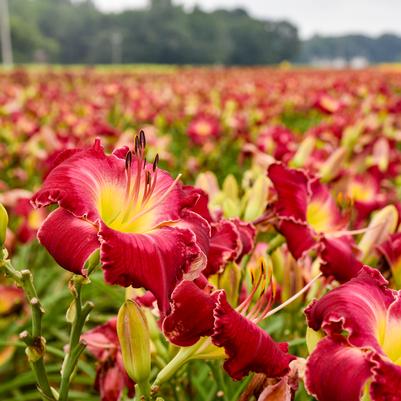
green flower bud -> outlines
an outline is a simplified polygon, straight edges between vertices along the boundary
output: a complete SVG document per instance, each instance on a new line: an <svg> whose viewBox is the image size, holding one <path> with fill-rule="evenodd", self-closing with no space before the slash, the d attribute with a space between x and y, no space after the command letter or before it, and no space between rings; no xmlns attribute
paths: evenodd
<svg viewBox="0 0 401 401"><path fill-rule="evenodd" d="M230 199L234 200L234 201L238 200L239 193L239 189L238 184L235 178L232 174L229 174L225 179L223 183L223 191L226 196Z"/></svg>
<svg viewBox="0 0 401 401"><path fill-rule="evenodd" d="M268 188L268 182L267 178L263 176L259 176L255 182L253 186L248 192L248 201L245 209L244 216L244 221L252 221L256 219L262 215L265 209L267 204Z"/></svg>
<svg viewBox="0 0 401 401"><path fill-rule="evenodd" d="M119 310L117 320L117 331L121 349L124 366L129 377L139 385L147 386L150 374L151 368L150 333L145 315L139 304L133 300L126 300Z"/></svg>
<svg viewBox="0 0 401 401"><path fill-rule="evenodd" d="M229 263L224 270L219 279L218 287L225 290L226 292L228 302L233 306L237 305L240 284L241 278L241 271L239 267L236 263Z"/></svg>
<svg viewBox="0 0 401 401"><path fill-rule="evenodd" d="M291 168L292 167L302 167L309 158L314 149L316 141L315 137L309 136L308 136L301 142L297 151L290 163Z"/></svg>
<svg viewBox="0 0 401 401"><path fill-rule="evenodd" d="M4 244L6 239L6 232L8 224L8 215L6 210L4 206L0 203L0 246L1 248Z"/></svg>

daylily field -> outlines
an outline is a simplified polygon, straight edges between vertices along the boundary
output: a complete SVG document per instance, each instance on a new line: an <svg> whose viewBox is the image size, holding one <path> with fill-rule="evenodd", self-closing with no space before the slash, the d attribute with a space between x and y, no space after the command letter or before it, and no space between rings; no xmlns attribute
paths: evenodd
<svg viewBox="0 0 401 401"><path fill-rule="evenodd" d="M401 401L401 152L401 72L390 67L355 71L300 70L285 64L276 69L164 68L22 68L0 71L0 401L125 401L129 400L226 401Z"/></svg>

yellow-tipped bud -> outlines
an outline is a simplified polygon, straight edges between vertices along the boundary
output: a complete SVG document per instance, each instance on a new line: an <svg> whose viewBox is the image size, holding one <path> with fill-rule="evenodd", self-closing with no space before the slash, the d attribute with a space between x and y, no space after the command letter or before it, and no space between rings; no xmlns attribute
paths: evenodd
<svg viewBox="0 0 401 401"><path fill-rule="evenodd" d="M0 203L0 246L1 248L4 244L6 239L6 234L8 223L8 215L6 210L4 206Z"/></svg>
<svg viewBox="0 0 401 401"><path fill-rule="evenodd" d="M375 256L374 252L375 246L385 241L388 236L389 235L395 232L398 220L398 211L394 205L388 205L376 213L369 224L367 230L361 239L358 245L361 252L361 259L364 263L369 264L374 260Z"/></svg>
<svg viewBox="0 0 401 401"><path fill-rule="evenodd" d="M148 385L151 367L150 335L145 315L139 304L133 300L126 300L119 310L117 320L117 331L121 349L124 366L129 377L138 384L145 386Z"/></svg>

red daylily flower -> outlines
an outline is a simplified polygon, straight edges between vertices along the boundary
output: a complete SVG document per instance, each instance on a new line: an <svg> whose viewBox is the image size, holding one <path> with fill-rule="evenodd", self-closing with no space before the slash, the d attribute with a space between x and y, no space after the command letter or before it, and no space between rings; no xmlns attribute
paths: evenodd
<svg viewBox="0 0 401 401"><path fill-rule="evenodd" d="M389 236L388 240L378 246L377 249L384 257L387 263L390 268L395 282L399 289L401 286L401 233L397 232Z"/></svg>
<svg viewBox="0 0 401 401"><path fill-rule="evenodd" d="M116 327L116 319L113 319L108 322L85 333L81 337L82 341L87 344L87 348L92 355L98 360L98 364L95 385L96 390L100 391L101 401L119 401L126 387L130 398L134 396L135 383L128 377L124 367Z"/></svg>
<svg viewBox="0 0 401 401"><path fill-rule="evenodd" d="M233 261L240 262L243 256L251 252L253 248L256 234L256 230L253 224L244 222L237 218L225 219L217 217L213 218L208 208L208 195L201 189L189 186L185 186L185 190L187 195L188 207L190 210L200 215L209 222L211 229L211 236L206 268L202 273L207 277L213 274L221 273L224 268L229 261Z"/></svg>
<svg viewBox="0 0 401 401"><path fill-rule="evenodd" d="M228 304L224 290L218 290L210 293L210 288L201 289L194 282L184 281L177 286L172 296L172 305L171 312L164 320L162 324L163 330L167 338L176 345L187 346L195 344L201 337L210 336L214 345L223 347L227 356L224 367L228 374L235 380L240 380L251 371L264 374L268 377L281 377L289 372L289 363L295 358L287 353L288 347L286 343L275 343L269 335L252 321L234 309Z"/></svg>
<svg viewBox="0 0 401 401"><path fill-rule="evenodd" d="M188 134L190 138L195 144L200 145L210 141L214 141L218 137L220 133L220 125L218 119L213 116L205 114L198 114L190 123L188 129Z"/></svg>
<svg viewBox="0 0 401 401"><path fill-rule="evenodd" d="M306 372L306 384L308 391L320 401L359 401L364 392L369 391L371 401L399 400L399 385L401 378L401 292L391 290L387 287L388 283L377 270L364 266L356 277L325 295L319 300L315 300L305 311L309 326L314 330L322 330L327 336L318 343L308 360Z"/></svg>
<svg viewBox="0 0 401 401"><path fill-rule="evenodd" d="M357 274L362 265L355 256L352 239L346 235L338 236L337 233L346 229L347 221L341 214L327 187L322 184L317 178L311 178L303 171L289 168L280 163L275 163L268 168L268 175L277 193L277 200L274 205L278 221L277 228L286 237L288 248L296 260L302 257L313 248L317 249L322 260L322 272L327 276L333 276L342 283ZM345 260L348 261L347 265L339 262Z"/></svg>
<svg viewBox="0 0 401 401"><path fill-rule="evenodd" d="M209 241L209 223L199 215L187 209L186 195L181 186L166 172L157 167L158 157L153 164L147 163L144 157L145 138L143 133L135 140L135 149L132 153L126 148L120 148L110 155L105 154L98 139L92 147L74 153L59 164L49 173L42 187L32 198L33 205L40 207L55 203L60 206L48 216L38 232L38 239L61 266L77 274L85 274L84 263L96 249L100 248L100 258L107 283L125 286L142 287L151 291L157 299L160 310L166 312L169 306L169 298L176 285L184 278L192 279L198 276L206 264Z"/></svg>

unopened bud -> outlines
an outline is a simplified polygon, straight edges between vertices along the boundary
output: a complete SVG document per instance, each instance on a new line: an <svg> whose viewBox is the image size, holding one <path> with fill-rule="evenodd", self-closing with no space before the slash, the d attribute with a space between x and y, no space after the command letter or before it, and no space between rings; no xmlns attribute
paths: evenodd
<svg viewBox="0 0 401 401"><path fill-rule="evenodd" d="M335 178L339 173L342 167L346 157L347 153L346 149L342 147L335 150L331 155L322 165L320 169L321 182L328 182Z"/></svg>
<svg viewBox="0 0 401 401"><path fill-rule="evenodd" d="M240 207L239 203L234 200L230 198L225 198L222 203L223 212L225 217L227 218L238 217L240 213Z"/></svg>
<svg viewBox="0 0 401 401"><path fill-rule="evenodd" d="M398 211L394 205L388 205L376 213L369 224L367 230L361 239L358 245L361 252L361 260L368 265L375 258L374 250L376 246L384 242L390 234L394 233L396 229L398 221Z"/></svg>
<svg viewBox="0 0 401 401"><path fill-rule="evenodd" d="M230 263L225 267L224 271L219 278L219 288L224 289L226 292L228 302L233 306L236 306L238 301L238 297L241 278L241 271L239 267L236 263Z"/></svg>
<svg viewBox="0 0 401 401"><path fill-rule="evenodd" d="M117 331L121 349L124 366L129 377L138 384L147 384L149 379L151 366L150 335L145 315L139 304L133 300L126 300L119 310L117 320Z"/></svg>
<svg viewBox="0 0 401 401"><path fill-rule="evenodd" d="M100 253L99 249L97 249L90 255L86 261L84 266L84 270L88 276L89 276L100 263Z"/></svg>
<svg viewBox="0 0 401 401"><path fill-rule="evenodd" d="M290 162L290 166L295 168L304 166L307 160L308 160L314 149L316 140L315 137L309 136L308 136L301 142L296 153Z"/></svg>
<svg viewBox="0 0 401 401"><path fill-rule="evenodd" d="M244 214L244 221L253 221L262 215L265 209L267 204L268 188L268 179L264 176L259 176L252 187L248 192L248 199Z"/></svg>
<svg viewBox="0 0 401 401"><path fill-rule="evenodd" d="M342 137L341 143L341 147L343 147L347 149L348 153L352 153L353 150L358 141L359 138L362 132L362 127L359 125L354 125L356 126L351 126L346 128Z"/></svg>
<svg viewBox="0 0 401 401"><path fill-rule="evenodd" d="M233 200L237 200L239 195L239 189L238 184L235 178L232 174L229 174L225 179L223 183L223 191L226 197Z"/></svg>
<svg viewBox="0 0 401 401"><path fill-rule="evenodd" d="M8 215L6 210L4 206L0 203L0 248L4 245L6 238L6 234L8 223Z"/></svg>

